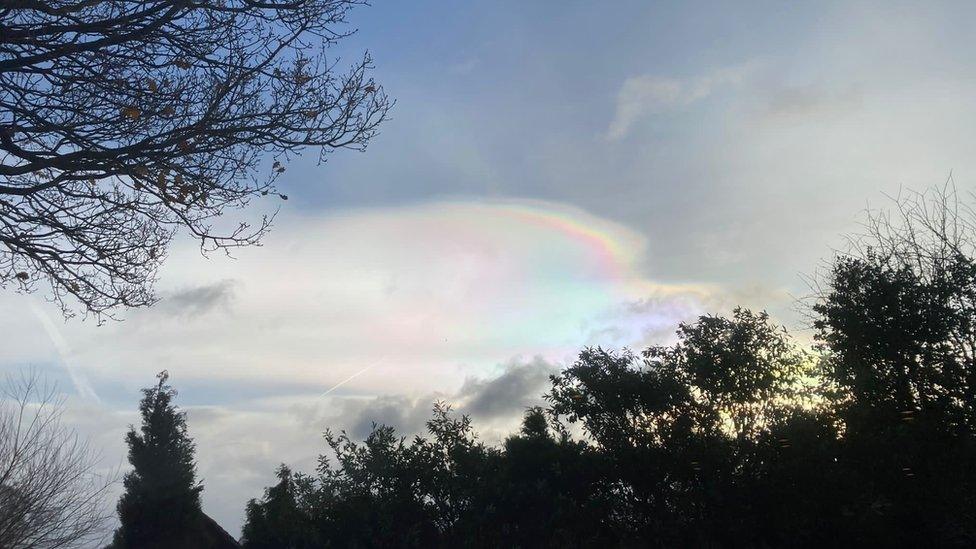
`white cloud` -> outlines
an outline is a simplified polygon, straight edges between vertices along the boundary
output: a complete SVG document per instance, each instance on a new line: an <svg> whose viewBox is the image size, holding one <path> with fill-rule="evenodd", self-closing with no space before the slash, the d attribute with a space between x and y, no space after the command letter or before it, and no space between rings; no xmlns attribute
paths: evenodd
<svg viewBox="0 0 976 549"><path fill-rule="evenodd" d="M153 308L128 312L124 321L99 327L88 321L53 322L58 348L71 350L59 356L29 336L38 330L34 312L15 296L0 295L12 307L3 313L23 319L10 333L26 332L24 348L14 336L0 353L0 363L61 362L81 376L75 385L140 387L157 372L167 368L177 379L215 386L229 382L272 388L296 382L321 393L347 379L336 394L444 390L512 355L538 355L562 361L587 343L622 345L631 341L593 338L593 325L626 301L653 296L665 301L697 301L710 290L655 283L642 275L643 239L628 229L573 208L539 202L454 202L351 212L316 219L290 214L260 248L240 251L236 260L219 257L205 260L191 243L175 248L162 276L161 303ZM674 323L695 310L685 307L663 309Z"/></svg>
<svg viewBox="0 0 976 549"><path fill-rule="evenodd" d="M690 79L682 79L652 75L640 75L627 78L622 85L616 100L615 114L606 132L606 138L612 141L619 140L627 136L636 123L649 116L684 107L704 99L723 87L732 87L740 85L758 66L755 61L744 64L718 69Z"/></svg>

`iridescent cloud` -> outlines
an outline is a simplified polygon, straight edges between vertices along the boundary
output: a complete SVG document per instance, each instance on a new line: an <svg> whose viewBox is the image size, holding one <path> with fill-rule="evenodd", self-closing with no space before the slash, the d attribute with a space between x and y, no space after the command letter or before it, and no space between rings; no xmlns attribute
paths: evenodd
<svg viewBox="0 0 976 549"><path fill-rule="evenodd" d="M515 356L541 356L558 361L570 360L582 345L641 345L650 335L669 332L678 321L698 313L709 288L658 284L644 277L646 241L634 232L575 208L544 202L513 200L440 202L404 207L350 211L311 219L291 211L262 248L242 251L236 261L220 257L205 260L190 243L175 250L162 277L163 302L153 309L131 312L125 321L98 328L89 323L60 324L59 336L72 350L73 371L86 375L96 389L106 380L139 386L160 369L169 368L176 378L218 385L218 380L266 384L270 395L279 381L301 382L320 394L341 383L334 394L378 394L391 391L454 390L468 375L482 373ZM208 300L193 304L193 295Z"/></svg>

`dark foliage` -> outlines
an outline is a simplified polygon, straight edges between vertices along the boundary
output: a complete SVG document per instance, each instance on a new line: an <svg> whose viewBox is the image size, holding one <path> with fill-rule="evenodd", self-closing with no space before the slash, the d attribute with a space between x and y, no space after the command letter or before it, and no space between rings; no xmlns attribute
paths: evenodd
<svg viewBox="0 0 976 549"><path fill-rule="evenodd" d="M976 541L976 292L976 263L973 245L973 216L959 204L951 189L913 196L898 203L897 218L874 217L868 225L869 248L835 262L827 285L813 309L818 316L815 324L834 405L832 410L844 430L838 455L852 484L839 502L844 512L858 522L851 534L895 544L973 545Z"/></svg>
<svg viewBox="0 0 976 549"><path fill-rule="evenodd" d="M117 506L120 525L114 536L113 548L181 547L195 547L192 542L204 528L204 520L199 497L202 487L197 483L194 459L194 444L187 434L185 414L172 403L176 393L167 383L168 375L162 372L157 385L143 390L144 395L139 407L142 418L141 429L131 428L126 437L129 448L129 460L134 469L124 477L124 492Z"/></svg>
<svg viewBox="0 0 976 549"><path fill-rule="evenodd" d="M731 319L703 316L697 324L680 326L677 345L646 349L641 360L628 353L618 354L597 349L584 350L578 362L554 378L549 398L552 413L572 423L580 422L597 452L607 460L607 468L603 473L611 509L606 518L609 527L626 542L642 544L652 541L668 545L729 545L749 533L744 521L753 514L744 508L753 504L747 494L742 494L742 471L757 449L760 437L771 432L774 425L797 413L802 387L800 375L810 359L789 344L786 334L769 323L767 316L737 309Z"/></svg>
<svg viewBox="0 0 976 549"><path fill-rule="evenodd" d="M260 503L254 500L248 503L246 511L246 521L242 537L246 539L249 547L264 549L274 549L279 548L302 549L323 546L315 530L307 497L310 492L309 479L300 475L294 475L289 468L282 466L277 472L278 484L265 490L264 498Z"/></svg>

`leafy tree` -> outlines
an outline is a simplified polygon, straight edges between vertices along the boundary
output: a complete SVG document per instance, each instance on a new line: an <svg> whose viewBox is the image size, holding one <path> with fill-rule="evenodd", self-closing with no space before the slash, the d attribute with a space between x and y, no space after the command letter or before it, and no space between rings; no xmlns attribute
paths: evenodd
<svg viewBox="0 0 976 549"><path fill-rule="evenodd" d="M158 375L158 385L143 390L143 396L139 407L142 420L141 429L130 428L125 439L129 447L129 460L134 469L124 477L124 492L117 506L120 524L114 538L114 548L195 547L195 538L202 531L204 518L200 503L201 486L197 483L194 459L194 444L187 434L185 412L179 410L173 402L177 392L167 384L169 374L164 371Z"/></svg>
<svg viewBox="0 0 976 549"><path fill-rule="evenodd" d="M811 396L804 392L803 376L811 370L812 359L797 349L784 330L772 324L766 312L756 313L736 307L731 318L707 315L700 317L694 325L682 324L678 330L679 343L670 347L655 346L644 351L643 356L650 361L653 368L673 370L691 389L702 408L710 412L703 420L713 422L698 425L705 432L722 431L738 440L754 438L790 409L789 403L799 403Z"/></svg>
<svg viewBox="0 0 976 549"><path fill-rule="evenodd" d="M837 460L841 453L837 426L825 410L818 409L795 409L779 418L741 454L737 471L723 509L715 510L734 523L735 532L744 546L799 547L845 546L851 542L851 533L858 530L858 518L851 512L857 479L850 472L845 462Z"/></svg>
<svg viewBox="0 0 976 549"><path fill-rule="evenodd" d="M425 477L429 478L432 472L421 467L418 450L396 435L393 428L379 425L361 445L351 441L345 433L327 435L327 441L336 457L336 467L323 458L319 469L320 497L322 502L319 531L329 533L333 543L356 547L400 546L415 547L429 546L437 540L435 518L430 502L423 500L420 487Z"/></svg>
<svg viewBox="0 0 976 549"><path fill-rule="evenodd" d="M856 476L856 499L848 511L861 519L858 531L868 539L904 543L970 544L976 541L976 467L976 363L976 249L972 211L963 207L950 187L909 196L896 202L895 214L875 213L866 224L867 230L850 251L837 258L812 309L824 359L826 381L835 393L835 411L844 428L842 459Z"/></svg>
<svg viewBox="0 0 976 549"><path fill-rule="evenodd" d="M435 545L462 515L469 488L458 482L462 468L484 456L483 448L472 439L469 419L449 417L447 407L438 405L428 426L432 440L418 437L409 443L388 426L376 426L363 443L353 442L346 433L326 432L326 441L335 458L321 457L317 475L312 478L292 473L286 468L279 469L279 484L267 490L263 499L249 503L243 541L245 547L298 547L327 546L366 547L389 546L420 547Z"/></svg>
<svg viewBox="0 0 976 549"><path fill-rule="evenodd" d="M109 314L116 308L153 304L153 281L172 238L180 229L198 240L205 251L255 244L270 226L269 217L254 225L218 226L215 219L264 195L279 196L274 185L289 159L312 146L323 159L333 149L365 149L392 104L370 76L371 60L366 54L343 72L328 50L351 33L344 26L346 14L360 0L26 0L0 3L0 282L29 291L44 283L67 314L72 311L71 297L85 313Z"/></svg>
<svg viewBox="0 0 976 549"><path fill-rule="evenodd" d="M783 331L770 323L767 315L736 308L731 319L704 315L696 324L681 324L676 345L651 347L643 353L643 361L628 352L619 354L598 349L583 350L578 361L555 378L548 398L554 413L572 423L579 422L611 463L607 481L613 487L616 506L612 515L613 529L643 543L653 539L675 544L719 543L742 525L711 510L724 505L733 493L736 472L753 449L755 437L767 432L772 424L797 404L803 371L810 359L796 349Z"/></svg>
<svg viewBox="0 0 976 549"><path fill-rule="evenodd" d="M243 545L253 549L309 549L322 546L321 540L314 527L313 514L309 499L312 494L313 486L310 478L295 474L283 464L277 471L278 484L267 489L261 501L251 499L247 506L245 524L242 535Z"/></svg>
<svg viewBox="0 0 976 549"><path fill-rule="evenodd" d="M528 409L520 431L495 450L476 441L468 417L454 417L440 404L428 424L428 435L408 442L388 427L377 426L361 445L344 434L325 436L335 460L323 458L312 489L295 498L300 476L282 476L261 502L249 504L247 532L264 529L267 533L246 535L247 546L254 547L279 524L281 534L303 530L295 524L315 523L315 534L302 533L300 539L357 546L394 545L559 546L732 543L746 533L762 539L784 539L782 529L766 534L755 529L757 521L745 521L747 510L767 509L783 503L781 494L770 490L768 502L750 501L746 489L758 490L752 477L780 480L789 474L768 465L771 436L805 438L803 416L804 379L813 364L765 314L737 309L731 318L704 316L695 324L681 326L677 345L649 348L640 360L629 352L619 354L596 349L583 350L578 362L553 379L549 410ZM590 441L574 440L562 421L581 422ZM833 432L828 430L822 442L829 445ZM742 509L726 510L730 503L739 503Z"/></svg>
<svg viewBox="0 0 976 549"><path fill-rule="evenodd" d="M591 446L581 441L573 441L565 431L554 429L545 410L541 408L531 408L526 411L520 432L504 440L498 473L491 484L490 501L485 502L478 514L484 517L487 530L494 526L492 545L516 547L568 547L616 545L620 541L608 527L607 519L614 508L603 483L605 467L604 457Z"/></svg>
<svg viewBox="0 0 976 549"><path fill-rule="evenodd" d="M594 485L600 481L599 468L592 465L597 456L583 443L570 441L564 432L557 440L552 434L541 409L528 411L522 433L508 439L501 450L490 449L475 440L468 417L451 415L447 407L438 403L428 424L428 436L406 441L387 426L376 426L362 444L351 441L345 433L325 436L335 458L322 457L318 475L315 479L279 468L279 483L266 491L263 500L249 502L242 544L247 548L344 546L357 547L398 546L402 547L457 546L493 547L502 546L548 546L575 547L614 539L602 526L606 506L599 498Z"/></svg>

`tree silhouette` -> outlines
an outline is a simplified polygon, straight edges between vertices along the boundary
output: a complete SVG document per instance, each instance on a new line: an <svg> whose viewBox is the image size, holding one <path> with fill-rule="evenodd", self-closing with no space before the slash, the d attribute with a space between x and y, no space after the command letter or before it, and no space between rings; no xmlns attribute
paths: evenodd
<svg viewBox="0 0 976 549"><path fill-rule="evenodd" d="M576 363L553 378L552 390L547 396L554 413L572 423L579 422L609 461L608 481L616 507L610 517L613 530L637 543L653 539L676 545L719 543L739 527L739 522L710 510L732 494L736 473L752 451L756 437L768 432L771 425L797 405L800 376L808 359L790 342L786 333L769 322L768 315L736 308L731 318L704 315L694 324L681 324L676 345L652 347L644 351L642 360L628 352L620 354L597 349L584 350Z"/></svg>
<svg viewBox="0 0 976 549"><path fill-rule="evenodd" d="M80 548L89 547L105 538L110 516L105 498L114 480L98 471L99 455L89 444L63 423L64 402L53 386L47 386L35 372L7 378L0 389L0 548Z"/></svg>
<svg viewBox="0 0 976 549"><path fill-rule="evenodd" d="M309 498L314 491L312 479L294 474L287 466L281 466L277 472L278 484L267 489L261 501L252 499L247 505L245 525L242 534L243 545L253 549L311 549L322 546L321 538L316 531Z"/></svg>
<svg viewBox="0 0 976 549"><path fill-rule="evenodd" d="M326 51L350 33L342 28L347 12L359 0L202 0L24 0L0 4L0 281L30 292L44 281L67 315L73 311L69 296L76 299L84 313L111 314L112 309L152 304L155 274L176 231L183 229L199 241L203 251L255 244L269 227L269 217L256 224L219 227L215 221L231 209L243 207L254 197L277 194L274 186L288 159L308 147L318 148L322 161L328 152L340 148L364 149L392 104L368 74L372 62L367 54L343 73Z"/></svg>
<svg viewBox="0 0 976 549"><path fill-rule="evenodd" d="M613 508L602 483L606 464L602 455L584 442L572 440L565 431L554 431L548 412L541 408L531 408L525 413L520 431L505 440L497 474L491 481L490 499L482 503L478 513L484 520L483 530L494 533L489 545L517 547L566 547L615 545L619 540L607 527L606 517ZM471 533L462 531L459 535L472 539Z"/></svg>
<svg viewBox="0 0 976 549"><path fill-rule="evenodd" d="M976 269L974 214L960 200L951 186L898 199L894 214L876 213L869 218L865 234L855 241L851 251L837 258L812 308L825 366L825 375L835 393L836 413L844 428L842 458L856 476L859 500L850 508L861 520L860 531L870 532L870 539L904 543L972 544L976 539L976 474L972 465L976 459Z"/></svg>
<svg viewBox="0 0 976 549"><path fill-rule="evenodd" d="M187 434L185 414L172 403L177 393L167 384L168 374L164 371L158 375L158 385L143 390L143 396L139 407L142 418L141 429L130 428L126 438L129 449L129 460L134 469L124 477L124 492L118 504L120 526L115 534L113 546L117 548L182 547L194 547L192 540L202 531L204 518L201 508L199 495L203 488L196 481L194 457L194 444Z"/></svg>

